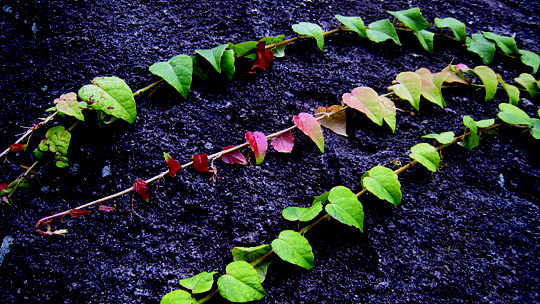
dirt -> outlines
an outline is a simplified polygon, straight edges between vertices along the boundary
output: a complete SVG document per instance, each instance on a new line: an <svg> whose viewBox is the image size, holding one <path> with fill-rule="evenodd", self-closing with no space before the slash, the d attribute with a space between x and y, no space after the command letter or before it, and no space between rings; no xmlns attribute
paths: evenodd
<svg viewBox="0 0 540 304"><path fill-rule="evenodd" d="M0 303L158 303L167 292L180 288L178 281L203 271L224 271L234 246L253 246L270 243L282 230L298 228L280 216L286 206L309 206L314 197L340 184L359 192L361 175L375 165L391 167L394 162L408 163L409 147L421 142L423 134L447 131L463 133L462 117L467 114L477 120L497 117L497 105L508 100L502 93L485 103L483 90L461 89L443 91L448 107L444 109L422 100L420 111L411 116L412 106L398 101L398 126L395 134L387 127L378 127L361 114L347 110L347 138L325 130L326 150L322 155L310 139L297 131L295 150L287 155L270 150L261 166L232 166L216 161L220 179L213 185L209 174L197 173L191 168L151 186L151 202L145 203L130 194L106 203L117 208L111 213L94 211L90 215L54 223L56 228L70 230L65 237L41 237L33 228L38 219L129 188L137 178L149 178L167 169L162 154L166 151L185 164L194 153L215 153L225 146L243 143L246 131L259 131L268 134L291 126L294 115L341 102L341 95L359 86L368 86L383 94L398 73L424 67L436 72L452 62L474 66L482 64L480 58L452 40L436 37L434 54L425 53L411 33L400 33L402 48L389 43L375 44L352 34L340 34L326 39L324 52L319 51L312 40L302 40L287 48L285 57L276 59L268 71L256 76L248 75L250 60L237 60L237 73L230 83L213 76L209 81L194 83L187 99L165 86L137 98L138 116L134 125L120 124L100 130L93 115L74 130L69 155L70 168L58 169L49 161L37 169L41 184L18 192L11 207L0 207L0 239L14 239L0 266ZM484 136L476 149L470 150L457 146L443 151L443 167L435 174L418 165L400 176L404 201L396 208L371 196L361 197L365 212L364 233L330 220L307 234L315 255L315 266L310 272L274 258L263 286L268 294L260 303L538 303L540 299L539 143L522 131L505 126L495 135ZM236 2L134 1L70 1L1 1L0 34L1 148L8 147L23 129L37 122L60 94L75 91L98 76L121 76L135 91L157 80L147 69L152 64L180 54L193 55L195 49L207 49L230 41L237 43L271 35L296 36L290 26L302 21L319 23L326 31L338 27L334 14L360 16L366 24L391 16L385 13L419 6L428 21L451 16L466 23L469 34L490 31L503 35L515 35L519 48L540 53L538 8L533 1L240 1ZM31 151L53 124L69 125L69 120L58 119L32 136L29 151L10 155L0 168L0 182L12 181L22 172L19 166L33 163ZM531 69L499 54L490 66L511 84L514 77ZM536 118L538 101L523 93L519 106ZM225 302L217 296L210 303Z"/></svg>

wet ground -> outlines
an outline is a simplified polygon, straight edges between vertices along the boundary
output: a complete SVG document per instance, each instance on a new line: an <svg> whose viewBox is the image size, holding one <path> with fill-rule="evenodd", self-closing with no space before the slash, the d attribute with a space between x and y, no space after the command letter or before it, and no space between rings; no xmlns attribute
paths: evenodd
<svg viewBox="0 0 540 304"><path fill-rule="evenodd" d="M375 125L360 113L347 111L347 139L325 130L326 152L322 155L308 137L296 132L296 149L289 155L270 150L261 166L234 166L216 162L220 178L216 184L190 168L151 187L151 203L126 195L108 203L117 207L113 213L95 212L83 217L57 222L55 227L71 230L65 237L41 237L33 230L36 220L127 188L138 178L149 178L167 169L162 153L166 151L185 164L194 153L217 153L223 146L241 144L246 131L274 132L292 126L292 116L341 102L341 95L359 86L368 86L383 94L398 73L424 67L437 72L451 62L477 66L482 61L457 43L437 36L434 54L425 53L411 33L400 33L402 48L389 43L375 44L348 33L326 38L324 52L319 51L312 40L302 40L287 48L286 57L275 60L268 71L257 76L249 75L250 60L237 60L237 73L230 83L216 77L204 82L194 83L187 99L165 86L137 98L138 116L134 125L119 124L100 130L92 117L74 130L67 169L57 169L51 161L38 167L41 184L18 192L12 207L0 207L0 238L11 243L0 264L0 303L156 303L169 291L180 288L178 280L203 271L224 271L233 246L254 246L271 242L283 230L297 227L280 216L286 206L309 206L314 197L340 184L359 192L361 175L375 165L392 166L395 162L408 163L409 148L422 141L422 134L447 131L463 132L462 117L467 114L477 120L496 117L498 104L507 100L503 93L484 103L483 91L460 89L443 91L448 106L445 110L425 101L413 116L410 104L400 101L396 132ZM540 301L539 143L521 131L504 126L497 135L487 135L473 151L456 146L444 151L441 171L433 174L419 165L400 176L404 201L397 208L369 196L361 197L365 212L364 234L331 220L307 234L315 255L315 266L310 272L274 259L263 286L269 294L261 303L535 303ZM0 30L0 124L2 149L10 145L24 126L32 126L60 94L75 91L98 76L121 76L135 91L157 80L147 69L152 64L180 54L193 55L195 49L207 49L230 41L236 43L282 34L295 37L290 25L303 21L318 23L327 31L340 25L333 15L361 16L366 24L391 16L386 13L418 6L430 23L437 17L453 17L466 23L469 34L485 31L516 37L519 48L539 53L539 8L531 1L252 1L248 2L88 1L1 1ZM0 168L0 182L12 181L22 172L19 166L33 163L30 151L10 155ZM499 54L490 66L508 82L529 68ZM523 93L519 105L532 116L538 110L538 101ZM42 128L31 139L32 150L43 137L47 128ZM68 120L55 120L54 124L70 125Z"/></svg>

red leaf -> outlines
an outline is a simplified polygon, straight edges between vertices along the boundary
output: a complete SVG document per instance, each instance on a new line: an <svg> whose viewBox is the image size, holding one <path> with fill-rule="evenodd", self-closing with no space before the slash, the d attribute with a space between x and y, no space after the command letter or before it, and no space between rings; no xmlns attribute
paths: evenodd
<svg viewBox="0 0 540 304"><path fill-rule="evenodd" d="M319 124L331 130L337 134L347 137L346 130L346 118L345 111L341 111L324 118L318 120ZM343 107L339 105L333 105L328 108L320 107L316 110L315 114L324 113L331 113L334 111L340 111Z"/></svg>
<svg viewBox="0 0 540 304"><path fill-rule="evenodd" d="M0 191L1 191L9 186L8 184L4 183L0 183Z"/></svg>
<svg viewBox="0 0 540 304"><path fill-rule="evenodd" d="M266 70L270 65L270 64L273 59L274 55L272 51L270 50L265 49L266 42L265 41L261 41L257 44L256 53L256 58L253 66L249 72L249 74L253 74L257 73L257 69L261 69L262 71L266 71Z"/></svg>
<svg viewBox="0 0 540 304"><path fill-rule="evenodd" d="M221 155L221 158L225 163L230 164L236 164L247 165L247 161L245 157L237 150ZM234 148L234 146L228 146L222 149L222 151L228 150L232 148Z"/></svg>
<svg viewBox="0 0 540 304"><path fill-rule="evenodd" d="M107 212L111 212L115 210L117 208L115 207L111 207L104 205L100 205L98 209L100 211Z"/></svg>
<svg viewBox="0 0 540 304"><path fill-rule="evenodd" d="M324 139L321 127L317 121L312 115L305 113L300 113L299 116L294 116L293 119L295 124L299 129L313 140L323 154L324 152Z"/></svg>
<svg viewBox="0 0 540 304"><path fill-rule="evenodd" d="M293 133L289 131L290 132L287 132L272 138L271 140L271 144L275 150L281 153L289 153L293 150L294 144L294 137Z"/></svg>
<svg viewBox="0 0 540 304"><path fill-rule="evenodd" d="M196 170L200 172L213 172L208 169L208 158L206 153L201 153L203 154L197 154L192 157L193 159L193 164Z"/></svg>
<svg viewBox="0 0 540 304"><path fill-rule="evenodd" d="M13 152L19 152L25 149L28 145L26 144L17 144L15 143L10 146L10 150Z"/></svg>
<svg viewBox="0 0 540 304"><path fill-rule="evenodd" d="M91 212L92 211L84 211L77 209L72 209L68 211L70 212L69 213L73 218L85 215Z"/></svg>
<svg viewBox="0 0 540 304"><path fill-rule="evenodd" d="M170 154L164 153L165 160L169 167L169 174L171 177L175 177L176 175L182 168L181 164L169 155Z"/></svg>
<svg viewBox="0 0 540 304"><path fill-rule="evenodd" d="M149 192L147 183L142 179L137 179L135 183L133 185L133 189L147 202L149 202Z"/></svg>
<svg viewBox="0 0 540 304"><path fill-rule="evenodd" d="M263 133L257 131L253 132L248 132L244 135L255 155L256 161L256 165L260 165L263 161L268 147L268 142L266 137Z"/></svg>

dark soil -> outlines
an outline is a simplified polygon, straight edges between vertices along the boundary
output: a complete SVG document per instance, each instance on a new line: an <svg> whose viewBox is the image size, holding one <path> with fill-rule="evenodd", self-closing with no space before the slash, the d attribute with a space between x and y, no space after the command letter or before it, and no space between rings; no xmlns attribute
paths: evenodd
<svg viewBox="0 0 540 304"><path fill-rule="evenodd" d="M446 131L463 132L462 118L465 114L478 119L496 118L498 104L507 100L503 93L484 103L483 91L464 89L445 91L446 110L423 100L420 113L398 112L398 131L376 126L360 113L348 111L347 139L325 130L326 153L322 155L308 137L296 132L296 149L290 154L279 154L271 150L261 166L231 166L216 161L220 178L216 184L191 168L181 171L178 178L164 178L153 190L150 204L135 199L134 207L139 217L131 212L132 198L129 194L108 203L118 208L110 213L95 211L86 216L55 223L55 227L71 231L64 237L41 237L34 230L36 220L127 188L138 178L149 178L167 169L162 153L166 151L184 163L197 153L215 153L223 147L242 143L245 131L275 132L292 125L292 116L341 102L341 95L358 86L368 86L383 94L398 73L425 67L437 72L451 62L477 66L482 60L456 43L437 36L433 55L423 51L411 33L400 33L403 48L389 43L376 44L347 33L327 38L324 52L318 51L313 40L303 40L286 49L286 57L275 60L268 71L256 76L247 75L250 60L237 61L237 74L229 84L217 77L194 84L186 100L166 86L137 98L138 118L134 125L120 124L100 130L92 117L74 130L69 155L70 169L58 169L49 161L37 169L42 185L18 191L12 207L0 207L0 239L11 236L14 240L0 267L0 303L158 303L167 292L180 288L178 281L203 271L224 271L234 246L253 246L271 242L283 230L297 227L280 216L286 206L309 206L314 197L340 184L359 192L361 175L375 165L392 166L392 161L408 162L409 147L421 142L423 134ZM538 303L540 299L540 178L539 143L526 133L505 126L498 134L485 136L477 149L467 150L457 146L443 151L443 166L437 174L418 166L400 176L404 200L397 208L369 196L361 197L365 211L364 233L331 220L307 234L315 255L315 266L310 272L275 259L263 284L268 293L261 303ZM1 1L0 32L0 111L1 149L9 146L26 125L31 127L60 94L75 91L98 76L121 76L135 91L157 80L147 69L152 63L232 41L237 43L271 35L295 36L290 25L303 21L319 23L326 31L339 26L334 14L359 16L367 23L390 17L386 12L419 6L428 22L437 17L454 17L466 23L469 34L486 31L515 36L520 48L540 53L540 13L536 1L218 1L63 1ZM57 120L33 135L29 151L10 155L0 168L0 182L10 182L22 172L19 166L33 163L31 152L50 126L60 123L69 126L69 120ZM490 66L508 81L531 69L498 54ZM539 103L524 93L519 105L534 117ZM402 101L396 106L410 112L412 106ZM212 303L224 301L217 296Z"/></svg>

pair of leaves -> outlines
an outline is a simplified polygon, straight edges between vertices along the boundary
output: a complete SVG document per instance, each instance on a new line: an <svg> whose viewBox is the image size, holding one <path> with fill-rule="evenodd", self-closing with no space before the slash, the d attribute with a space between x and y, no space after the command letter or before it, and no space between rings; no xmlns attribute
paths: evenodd
<svg viewBox="0 0 540 304"><path fill-rule="evenodd" d="M496 122L492 119L478 121L474 121L470 116L463 116L463 123L466 128L465 132L469 131L469 134L463 138L459 144L466 148L470 149L474 148L479 145L479 129L488 127L494 124Z"/></svg>
<svg viewBox="0 0 540 304"><path fill-rule="evenodd" d="M353 108L365 114L374 122L380 126L382 125L384 120L389 125L393 132L395 132L396 124L396 108L394 103L389 99L383 96L379 96L374 90L368 87L359 87L354 89L351 93L345 93L342 97L344 103Z"/></svg>
<svg viewBox="0 0 540 304"><path fill-rule="evenodd" d="M64 168L68 166L68 162L67 153L71 138L71 133L62 126L55 126L47 131L46 135L46 139L42 140L37 148L33 152L34 156L39 159L43 158L45 152L51 152L54 154L56 162L56 166L60 168Z"/></svg>
<svg viewBox="0 0 540 304"><path fill-rule="evenodd" d="M260 282L264 282L267 272L268 267L272 261L266 259L258 262L257 260L268 253L272 250L271 246L267 244L258 246L254 247L234 247L231 252L233 256L234 261L245 261L251 263L256 261L257 263L254 267L258 274Z"/></svg>
<svg viewBox="0 0 540 304"><path fill-rule="evenodd" d="M431 26L423 17L418 7L406 10L399 11L393 12L389 11L388 13L394 16L406 26L412 30L414 34L418 39L423 48L428 52L433 53L433 42L434 34L430 32L425 30L427 28Z"/></svg>
<svg viewBox="0 0 540 304"><path fill-rule="evenodd" d="M299 207L289 207L285 208L282 212L282 216L287 220L292 221L296 221L307 222L313 220L322 211L323 207L323 203L328 200L329 192L327 192L315 198L315 199L311 207L307 208Z"/></svg>
<svg viewBox="0 0 540 304"><path fill-rule="evenodd" d="M438 134L428 134L421 137L424 139L434 139L440 143L443 144L448 144L454 141L455 137L455 136L454 132L448 131L450 132L445 132Z"/></svg>
<svg viewBox="0 0 540 304"><path fill-rule="evenodd" d="M132 124L134 123L137 113L136 104L134 99L132 90L129 87L123 80L117 77L99 77L94 79L90 85L83 86L78 93L79 97L92 109L118 119L122 119ZM101 117L99 112L97 117Z"/></svg>
<svg viewBox="0 0 540 304"><path fill-rule="evenodd" d="M532 99L536 95L538 90L540 89L540 81L536 80L532 75L526 73L522 73L519 77L513 79L527 90L531 97Z"/></svg>
<svg viewBox="0 0 540 304"><path fill-rule="evenodd" d="M499 105L500 112L498 113L498 117L505 122L509 124L524 126L528 128L535 139L540 139L540 119L536 118L531 118L526 112L513 105L503 103ZM540 109L537 114L540 116Z"/></svg>

